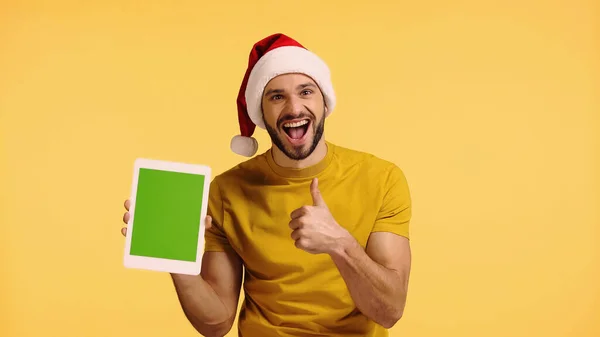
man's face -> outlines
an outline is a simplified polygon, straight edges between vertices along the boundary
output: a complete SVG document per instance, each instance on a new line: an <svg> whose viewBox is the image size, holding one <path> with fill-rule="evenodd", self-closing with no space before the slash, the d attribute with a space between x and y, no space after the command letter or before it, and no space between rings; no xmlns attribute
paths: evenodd
<svg viewBox="0 0 600 337"><path fill-rule="evenodd" d="M263 118L267 130L273 143L288 157L295 160L305 159L312 153L321 139L324 129L324 119L325 111L324 98L317 84L308 76L301 74L285 74L272 79L265 88L262 99Z"/></svg>

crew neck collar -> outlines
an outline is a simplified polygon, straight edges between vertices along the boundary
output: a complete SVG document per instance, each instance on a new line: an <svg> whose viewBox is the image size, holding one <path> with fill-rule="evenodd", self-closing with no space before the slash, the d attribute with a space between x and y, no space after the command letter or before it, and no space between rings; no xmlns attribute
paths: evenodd
<svg viewBox="0 0 600 337"><path fill-rule="evenodd" d="M324 171L329 165L332 161L335 149L335 146L327 141L325 141L327 148L326 156L320 161L314 165L303 168L293 168L283 167L279 165L274 161L272 153L272 149L269 149L266 154L267 163L273 171L275 173L280 176L288 178L307 178L315 176Z"/></svg>

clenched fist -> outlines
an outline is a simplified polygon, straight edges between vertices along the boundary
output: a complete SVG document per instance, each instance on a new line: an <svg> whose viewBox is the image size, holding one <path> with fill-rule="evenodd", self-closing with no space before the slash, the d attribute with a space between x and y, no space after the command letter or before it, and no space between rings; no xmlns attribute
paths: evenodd
<svg viewBox="0 0 600 337"><path fill-rule="evenodd" d="M330 253L335 249L340 242L348 239L352 236L348 231L339 225L333 217L318 188L318 180L316 177L312 182L310 188L313 201L313 205L302 206L291 213L291 220L288 225L292 230L291 237L295 242L296 247L313 254Z"/></svg>

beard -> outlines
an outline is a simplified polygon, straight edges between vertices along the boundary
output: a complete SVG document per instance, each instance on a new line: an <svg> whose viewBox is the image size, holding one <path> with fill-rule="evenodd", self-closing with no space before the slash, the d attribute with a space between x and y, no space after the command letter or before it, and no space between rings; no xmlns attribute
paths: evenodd
<svg viewBox="0 0 600 337"><path fill-rule="evenodd" d="M293 160L301 160L305 159L312 154L322 137L324 132L324 126L325 116L320 121L316 122L315 116L311 112L311 121L310 126L313 132L313 138L311 143L307 148L306 145L296 146L290 145L288 148L284 143L284 139L286 136L277 131L278 130L264 121L265 127L273 143L289 158ZM290 120L298 116L293 116L291 117L282 119L278 123L279 125L283 124L286 120ZM286 131L280 131L283 133Z"/></svg>

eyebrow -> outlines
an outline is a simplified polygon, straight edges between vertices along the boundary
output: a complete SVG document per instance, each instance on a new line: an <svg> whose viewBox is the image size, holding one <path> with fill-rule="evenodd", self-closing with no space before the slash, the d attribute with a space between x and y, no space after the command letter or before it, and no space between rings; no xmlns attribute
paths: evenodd
<svg viewBox="0 0 600 337"><path fill-rule="evenodd" d="M272 94L276 94L283 93L283 90L281 89L271 89L265 92L264 96L268 96ZM303 89L309 87L316 87L315 84L308 82L306 83L305 83L298 85L296 89Z"/></svg>

